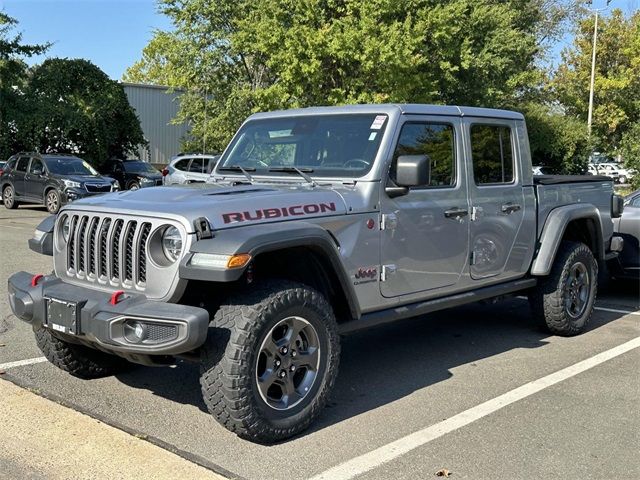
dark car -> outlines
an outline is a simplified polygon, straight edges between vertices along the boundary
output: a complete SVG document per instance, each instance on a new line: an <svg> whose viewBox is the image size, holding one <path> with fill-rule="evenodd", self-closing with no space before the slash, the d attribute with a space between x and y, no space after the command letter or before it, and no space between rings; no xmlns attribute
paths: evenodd
<svg viewBox="0 0 640 480"><path fill-rule="evenodd" d="M104 173L117 180L122 190L135 190L141 188L159 185L162 185L162 174L149 163L139 160L110 160L105 166Z"/></svg>
<svg viewBox="0 0 640 480"><path fill-rule="evenodd" d="M609 266L610 271L613 276L619 278L631 278L640 279L640 189L625 197L624 206L624 210L621 217L614 220L614 229L624 240L623 250L619 255Z"/></svg>
<svg viewBox="0 0 640 480"><path fill-rule="evenodd" d="M6 208L11 209L17 208L20 203L44 204L49 212L53 214L57 213L62 205L77 199L97 194L119 190L119 184L113 179L100 175L90 164L78 157L72 155L58 154L19 153L13 156L8 160L0 179L0 183L3 201Z"/></svg>

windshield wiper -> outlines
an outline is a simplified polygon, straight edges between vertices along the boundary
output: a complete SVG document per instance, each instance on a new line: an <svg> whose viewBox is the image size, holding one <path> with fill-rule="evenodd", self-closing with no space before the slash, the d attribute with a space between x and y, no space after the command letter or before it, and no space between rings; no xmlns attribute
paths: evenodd
<svg viewBox="0 0 640 480"><path fill-rule="evenodd" d="M234 165L230 166L223 166L218 168L219 171L230 171L241 172L252 184L253 180L252 176L247 172L251 171L255 171L256 169L252 167L243 168L242 166L238 165Z"/></svg>
<svg viewBox="0 0 640 480"><path fill-rule="evenodd" d="M301 169L297 167L291 166L285 166L281 167L273 167L268 169L269 172L290 172L297 173L307 181L312 187L317 185L315 181L306 173L312 173L314 170L310 168L305 168Z"/></svg>

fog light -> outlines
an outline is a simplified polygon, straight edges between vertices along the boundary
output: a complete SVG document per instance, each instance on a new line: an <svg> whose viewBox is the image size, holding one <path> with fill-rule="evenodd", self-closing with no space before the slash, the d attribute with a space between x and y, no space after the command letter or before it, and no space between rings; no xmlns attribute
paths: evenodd
<svg viewBox="0 0 640 480"><path fill-rule="evenodd" d="M147 338L147 326L140 322L135 321L131 322L125 322L124 327L124 335L127 340L132 343L140 343Z"/></svg>

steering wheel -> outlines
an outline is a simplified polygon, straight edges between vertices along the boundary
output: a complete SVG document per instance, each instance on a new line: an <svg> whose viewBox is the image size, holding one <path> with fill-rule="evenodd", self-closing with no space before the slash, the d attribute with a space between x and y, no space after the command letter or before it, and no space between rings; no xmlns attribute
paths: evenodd
<svg viewBox="0 0 640 480"><path fill-rule="evenodd" d="M354 168L365 169L369 167L370 163L362 159L358 158L348 160L344 165L344 168Z"/></svg>

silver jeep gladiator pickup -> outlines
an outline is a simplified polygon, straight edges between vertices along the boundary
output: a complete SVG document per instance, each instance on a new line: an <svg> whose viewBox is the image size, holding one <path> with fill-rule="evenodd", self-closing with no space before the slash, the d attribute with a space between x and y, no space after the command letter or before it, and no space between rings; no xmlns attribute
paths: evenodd
<svg viewBox="0 0 640 480"><path fill-rule="evenodd" d="M222 156L207 184L113 193L74 202L40 224L29 244L32 250L53 257L54 273L46 275L18 272L8 280L10 304L15 315L33 326L37 344L51 363L77 377L88 378L115 373L130 362L164 366L178 358L200 361L202 394L211 413L222 425L244 438L268 444L291 436L307 428L325 406L338 372L341 334L454 306L520 292L529 296L533 314L555 335L580 334L592 314L597 288L598 266L622 249L622 240L613 235L612 219L621 215L622 200L614 194L611 178L596 176L533 176L525 120L518 112L463 107L420 105L363 105L330 108L315 108L254 114L241 127Z"/></svg>

